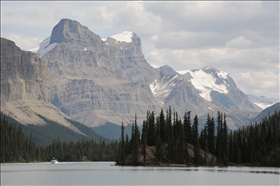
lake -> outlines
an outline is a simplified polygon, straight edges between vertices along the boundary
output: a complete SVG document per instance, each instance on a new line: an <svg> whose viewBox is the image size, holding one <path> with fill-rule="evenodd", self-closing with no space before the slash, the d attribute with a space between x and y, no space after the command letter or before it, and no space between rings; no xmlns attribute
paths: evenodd
<svg viewBox="0 0 280 186"><path fill-rule="evenodd" d="M13 163L1 164L1 185L279 185L279 181L280 173L279 168L251 167L142 167L124 166L126 167L115 166L113 162L60 162L57 164L52 164L48 162L44 162L40 163Z"/></svg>

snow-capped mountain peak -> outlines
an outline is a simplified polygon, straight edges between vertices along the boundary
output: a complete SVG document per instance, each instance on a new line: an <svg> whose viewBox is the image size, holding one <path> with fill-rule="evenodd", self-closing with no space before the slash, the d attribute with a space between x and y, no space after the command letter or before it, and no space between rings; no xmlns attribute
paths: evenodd
<svg viewBox="0 0 280 186"><path fill-rule="evenodd" d="M228 74L225 72L214 69L210 67L205 67L205 68L193 70L185 71L191 75L191 77L189 80L193 85L200 93L199 95L208 101L213 101L211 97L211 93L212 91L216 91L220 93L227 94L228 92L228 88L226 87L231 86L224 80L227 79Z"/></svg>
<svg viewBox="0 0 280 186"><path fill-rule="evenodd" d="M116 34L112 36L109 36L112 38L116 40L117 41L121 42L125 42L129 43L132 42L133 32L129 31L124 31L124 32L117 34Z"/></svg>

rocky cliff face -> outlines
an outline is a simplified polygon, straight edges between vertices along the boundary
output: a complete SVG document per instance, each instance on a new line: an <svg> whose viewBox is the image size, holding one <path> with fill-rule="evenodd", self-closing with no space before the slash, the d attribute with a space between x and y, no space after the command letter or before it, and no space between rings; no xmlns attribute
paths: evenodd
<svg viewBox="0 0 280 186"><path fill-rule="evenodd" d="M135 33L128 31L103 39L76 21L68 19L62 19L54 28L50 37L45 40L40 44L40 49L36 52L43 58L47 65L50 73L51 97L51 102L70 117L87 125L92 127L101 125L107 122L118 124L125 123L133 123L136 112L140 123L146 116L146 111L149 110L159 112L161 108L167 109L170 106L181 115L186 111L192 111L193 116L197 114L200 117L204 117L209 113L214 117L218 111L228 113L228 123L232 129L236 128L245 124L261 110L250 102L245 94L237 88L233 80L229 76L226 80L226 74L216 71L210 68L201 70L209 79L210 84L206 86L201 79L200 86L196 87L196 83L200 80L195 80L195 70L183 75L176 72L171 68L167 66L155 69L150 66L142 53L141 40Z"/></svg>
<svg viewBox="0 0 280 186"><path fill-rule="evenodd" d="M45 64L41 59L36 53L26 51L22 51L19 47L16 46L14 42L3 38L1 38L1 103L8 101L16 101L28 99L31 100L38 100L48 102L50 101L49 78L48 70Z"/></svg>
<svg viewBox="0 0 280 186"><path fill-rule="evenodd" d="M51 101L57 107L72 118L90 126L94 126L103 124L107 121L114 123L121 124L122 121L127 123L134 120L135 113L137 113L139 118L144 118L147 110L153 110L160 107L159 103L152 95L149 88L149 83L157 76L157 72L146 61L142 52L140 39L135 33L130 33L127 41L117 40L113 37L109 37L104 41L98 36L77 22L67 19L62 19L54 28L49 42L45 47L46 50L55 43L55 47L42 57L46 62L49 69L51 80ZM44 47L40 47L42 52Z"/></svg>
<svg viewBox="0 0 280 186"><path fill-rule="evenodd" d="M20 48L16 46L14 42L1 37L1 112L6 115L14 119L20 123L25 124L45 125L47 123L38 115L40 115L47 119L69 128L75 132L84 135L84 134L66 120L71 118L64 114L50 102L50 85L49 83L50 79L47 66L43 60L35 53L21 50Z"/></svg>

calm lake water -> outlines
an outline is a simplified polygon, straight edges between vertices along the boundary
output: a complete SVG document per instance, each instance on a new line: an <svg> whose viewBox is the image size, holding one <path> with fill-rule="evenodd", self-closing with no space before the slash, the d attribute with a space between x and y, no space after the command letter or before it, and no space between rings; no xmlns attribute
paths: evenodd
<svg viewBox="0 0 280 186"><path fill-rule="evenodd" d="M1 164L1 185L279 185L280 172L279 168L266 168L236 167L182 167L126 167L114 166L114 162L61 162L57 164L52 164L48 162L43 163L21 163Z"/></svg>

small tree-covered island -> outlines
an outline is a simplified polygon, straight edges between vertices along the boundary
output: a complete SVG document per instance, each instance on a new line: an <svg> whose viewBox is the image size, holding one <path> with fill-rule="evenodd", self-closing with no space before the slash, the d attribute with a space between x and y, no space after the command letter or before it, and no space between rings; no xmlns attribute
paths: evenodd
<svg viewBox="0 0 280 186"><path fill-rule="evenodd" d="M143 121L142 132L140 133L137 122L137 116L135 116L135 121L132 126L131 138L124 134L124 127L123 122L121 128L121 135L119 143L119 148L116 165L151 166L227 166L231 165L258 166L271 166L280 167L280 112L276 112L267 118L258 123L236 130L228 130L226 120L226 114L218 112L216 118L212 117L208 114L207 120L203 129L199 133L198 126L198 117L195 115L192 121L191 116L191 112L185 112L183 119L179 117L177 112L172 113L171 106L165 114L162 109L160 113L156 118L154 112L147 111L147 119Z"/></svg>

